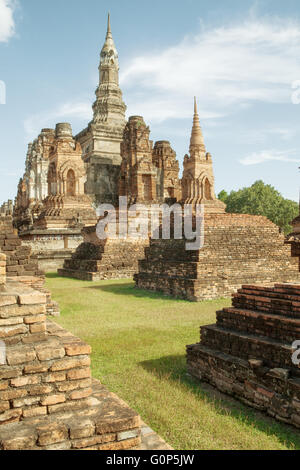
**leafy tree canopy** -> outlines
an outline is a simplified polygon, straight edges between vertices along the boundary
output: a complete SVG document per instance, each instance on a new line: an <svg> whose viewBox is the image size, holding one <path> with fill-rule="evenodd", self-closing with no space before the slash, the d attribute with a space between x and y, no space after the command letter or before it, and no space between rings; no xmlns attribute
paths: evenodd
<svg viewBox="0 0 300 470"><path fill-rule="evenodd" d="M290 223L299 213L299 209L298 204L294 201L286 199L273 187L264 183L263 181L259 180L254 183L251 187L246 188L236 191L231 191L230 194L223 190L219 193L218 198L227 205L226 212L231 213L240 213L265 216L270 220L281 228L286 234L290 232L292 228Z"/></svg>

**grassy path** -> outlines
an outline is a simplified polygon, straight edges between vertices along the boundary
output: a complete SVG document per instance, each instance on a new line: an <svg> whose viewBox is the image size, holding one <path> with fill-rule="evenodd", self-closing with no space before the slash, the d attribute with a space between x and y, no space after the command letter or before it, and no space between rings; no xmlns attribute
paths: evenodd
<svg viewBox="0 0 300 470"><path fill-rule="evenodd" d="M186 375L185 358L185 345L199 342L199 325L215 323L215 311L231 303L229 299L205 302L197 304L166 298L158 294L135 290L130 280L102 281L93 283L61 278L49 273L46 284L60 305L61 315L57 322L93 346L92 363L93 376L99 379L141 414L142 418L169 443L176 449L245 449L300 449L300 433L292 428L276 422L230 399L218 394L212 394L206 386L196 383Z"/></svg>

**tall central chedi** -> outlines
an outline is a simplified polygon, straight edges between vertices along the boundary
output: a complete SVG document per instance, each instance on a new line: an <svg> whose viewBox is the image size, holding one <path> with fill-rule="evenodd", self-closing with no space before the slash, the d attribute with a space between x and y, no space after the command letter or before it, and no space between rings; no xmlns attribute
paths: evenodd
<svg viewBox="0 0 300 470"><path fill-rule="evenodd" d="M75 137L82 145L83 153L83 158L86 166L87 178L85 192L91 196L96 205L103 203L116 203L118 196L118 181L119 177L121 160L120 147L126 122L125 116L126 108L122 98L122 92L119 86L119 66L118 53L112 35L110 23L110 18L108 15L108 24L105 42L100 54L99 77L99 85L96 91L96 100L93 106L93 120L89 123L88 127Z"/></svg>

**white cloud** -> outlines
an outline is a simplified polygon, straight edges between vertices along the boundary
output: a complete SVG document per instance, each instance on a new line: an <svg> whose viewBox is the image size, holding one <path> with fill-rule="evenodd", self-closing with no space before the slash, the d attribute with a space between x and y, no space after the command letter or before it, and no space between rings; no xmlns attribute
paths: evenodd
<svg viewBox="0 0 300 470"><path fill-rule="evenodd" d="M76 103L66 103L55 109L36 114L29 117L24 121L24 125L25 131L27 135L26 138L28 139L32 139L36 138L39 133L41 129L49 126L51 128L55 126L55 124L61 120L63 120L72 124L72 120L75 119L90 121L92 117L92 107L90 103L86 102L78 102Z"/></svg>
<svg viewBox="0 0 300 470"><path fill-rule="evenodd" d="M254 165L263 163L271 161L276 161L287 162L300 163L300 159L294 158L293 159L293 155L297 155L295 150L282 151L272 150L264 150L259 152L255 152L240 160L240 163L244 165Z"/></svg>
<svg viewBox="0 0 300 470"><path fill-rule="evenodd" d="M15 24L13 15L16 4L15 0L0 0L0 42L7 42L15 33Z"/></svg>
<svg viewBox="0 0 300 470"><path fill-rule="evenodd" d="M260 20L251 18L242 24L211 29L203 27L199 34L186 36L181 42L174 46L134 58L122 67L121 84L129 96L131 90L135 89L130 108L143 108L150 114L143 112L146 118L163 120L172 117L190 117L192 96L196 95L199 100L199 112L203 117L209 110L212 116L232 113L236 107L244 107L256 101L267 103L291 103L292 83L300 77L300 63L299 59L300 41L300 23L280 19Z"/></svg>

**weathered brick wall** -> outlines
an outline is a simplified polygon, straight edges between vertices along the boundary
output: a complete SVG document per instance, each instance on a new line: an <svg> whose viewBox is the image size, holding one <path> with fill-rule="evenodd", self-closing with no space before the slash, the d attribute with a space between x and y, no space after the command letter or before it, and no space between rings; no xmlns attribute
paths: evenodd
<svg viewBox="0 0 300 470"><path fill-rule="evenodd" d="M144 255L144 247L149 245L149 240L128 238L119 240L118 235L104 240L99 239L96 233L96 226L92 227L85 227L82 232L84 237L84 242L77 249L70 259L66 259L63 268L58 270L58 274L65 277L73 277L78 279L94 281L105 279L113 279L128 278L132 277L138 268L138 260L142 259ZM117 212L117 221L119 216Z"/></svg>
<svg viewBox="0 0 300 470"><path fill-rule="evenodd" d="M0 217L0 251L6 254L7 265L6 269L8 277L23 276L43 276L43 274L38 267L37 261L31 257L31 248L23 245L12 224L12 216L6 216L4 217Z"/></svg>
<svg viewBox="0 0 300 470"><path fill-rule="evenodd" d="M290 247L284 244L284 236L279 233L278 227L264 217L236 214L220 214L216 215L206 215L204 223L204 247L196 251L186 251L186 239L180 240L150 240L150 247L145 249L145 258L139 262L139 272L135 276L136 286L145 289L162 291L166 294L195 301L220 297L229 296L243 284L263 282L290 281L300 280L298 269L298 261L290 257Z"/></svg>
<svg viewBox="0 0 300 470"><path fill-rule="evenodd" d="M300 427L300 367L292 362L293 350L292 345L294 341L300 340L300 285L276 284L275 287L249 286L244 286L233 297L233 307L224 309L217 313L217 324L201 327L201 342L194 345L187 346L187 361L189 373L201 380L206 381L215 386L220 390L234 396L249 405L261 410L282 421Z"/></svg>

